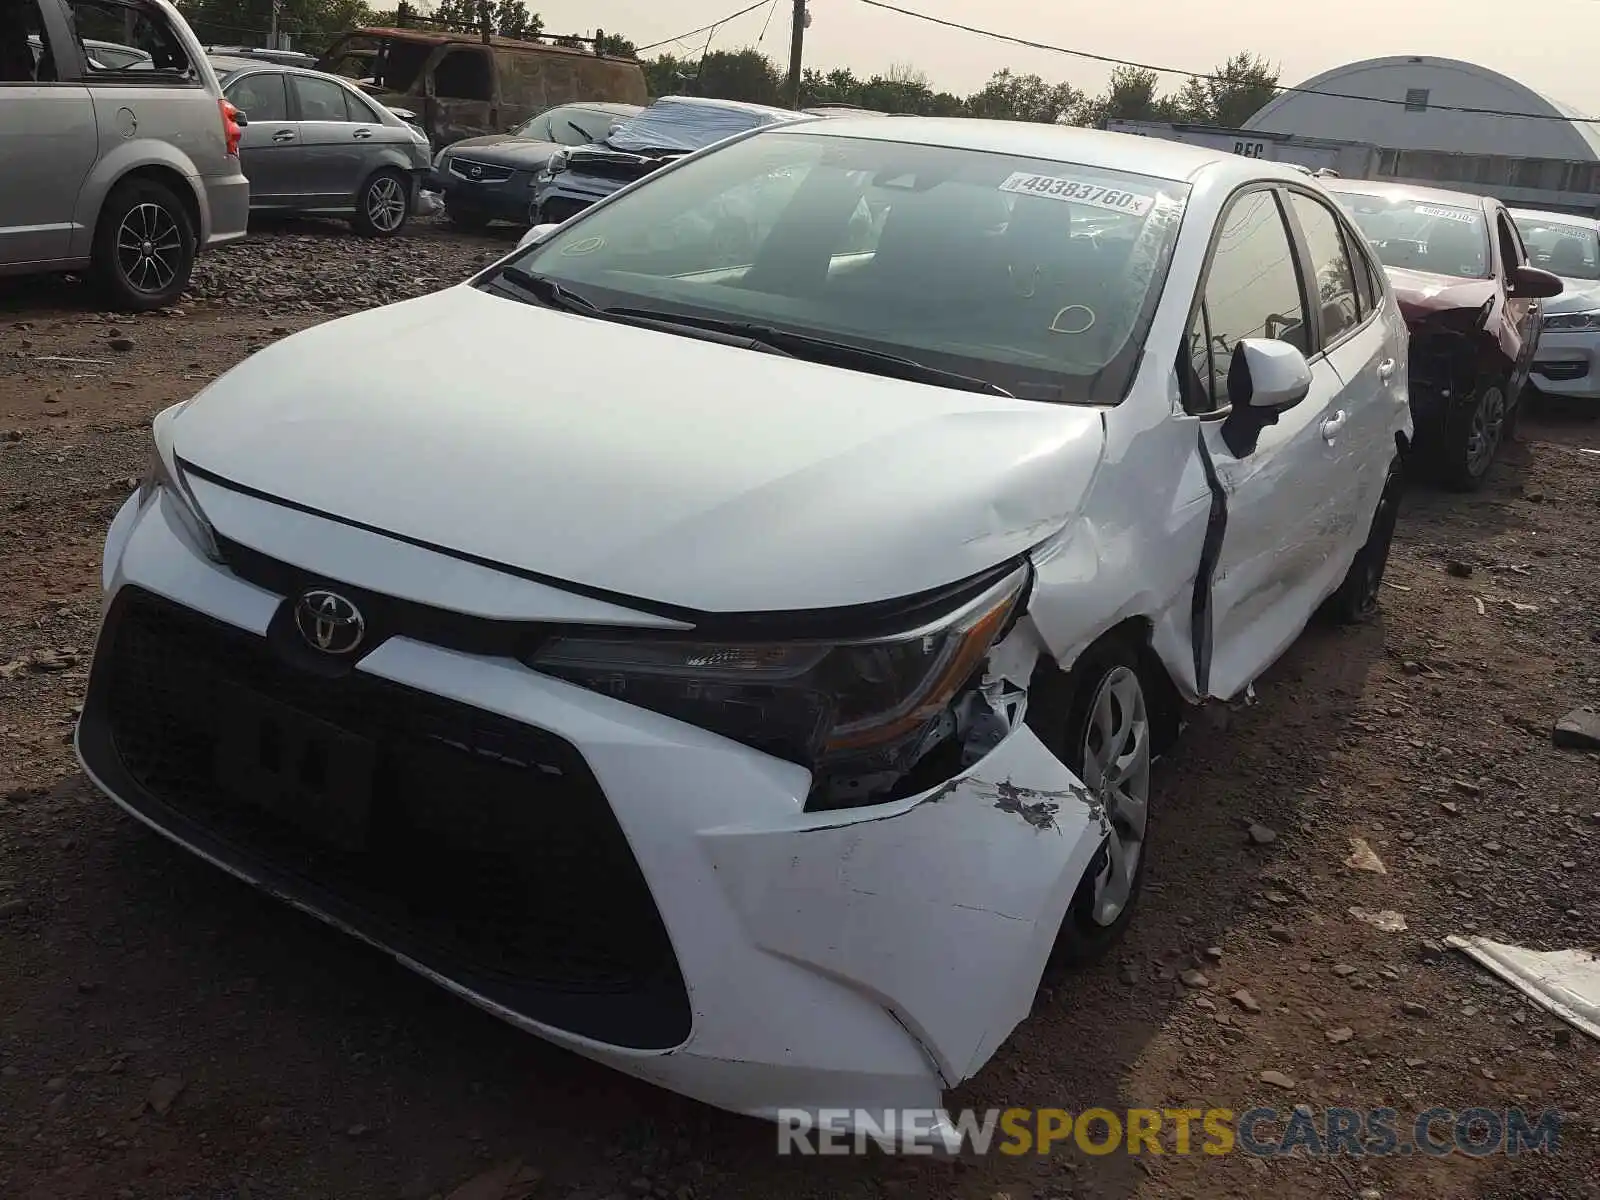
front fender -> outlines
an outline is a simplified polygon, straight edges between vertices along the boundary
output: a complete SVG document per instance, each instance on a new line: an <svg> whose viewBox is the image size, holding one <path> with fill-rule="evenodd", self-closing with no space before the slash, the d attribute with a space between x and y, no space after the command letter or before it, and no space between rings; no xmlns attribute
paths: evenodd
<svg viewBox="0 0 1600 1200"><path fill-rule="evenodd" d="M210 236L210 214L195 185L200 173L193 159L172 143L152 138L135 138L120 143L102 156L91 170L80 192L75 212L70 254L74 257L86 258L91 254L94 233L102 207L112 188L131 171L154 166L167 169L181 178L198 214L197 245L206 246Z"/></svg>

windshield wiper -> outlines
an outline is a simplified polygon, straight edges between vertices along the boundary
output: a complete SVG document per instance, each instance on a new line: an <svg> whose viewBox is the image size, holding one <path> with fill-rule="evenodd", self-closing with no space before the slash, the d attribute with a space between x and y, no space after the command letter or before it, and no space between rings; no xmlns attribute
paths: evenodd
<svg viewBox="0 0 1600 1200"><path fill-rule="evenodd" d="M586 139L586 144L592 144L593 141L588 131L584 129L575 122L568 120L566 123L570 128L577 132Z"/></svg>
<svg viewBox="0 0 1600 1200"><path fill-rule="evenodd" d="M494 278L502 278L530 293L540 302L551 308L591 315L601 315L601 309L591 301L569 290L549 277L533 273L513 264L502 268Z"/></svg>
<svg viewBox="0 0 1600 1200"><path fill-rule="evenodd" d="M798 333L760 324L675 314L656 310L626 307L601 309L602 315L701 330L749 339L762 346L793 357L863 370L888 377L1011 398L1012 394L991 381L937 368L910 358L873 350L852 343Z"/></svg>

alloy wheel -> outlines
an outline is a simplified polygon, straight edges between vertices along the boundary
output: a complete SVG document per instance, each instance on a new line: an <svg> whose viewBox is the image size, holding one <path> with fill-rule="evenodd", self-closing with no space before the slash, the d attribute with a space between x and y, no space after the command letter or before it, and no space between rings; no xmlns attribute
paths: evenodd
<svg viewBox="0 0 1600 1200"><path fill-rule="evenodd" d="M1083 781L1104 809L1109 830L1093 885L1091 917L1098 926L1113 925L1130 900L1144 846L1148 817L1151 764L1151 726L1142 685L1135 671L1119 665L1105 674L1090 704L1082 755Z"/></svg>
<svg viewBox="0 0 1600 1200"><path fill-rule="evenodd" d="M183 258L183 237L177 219L161 205L144 201L133 206L123 218L116 235L116 256L118 268L131 288L141 293L156 294L170 286L178 274Z"/></svg>
<svg viewBox="0 0 1600 1200"><path fill-rule="evenodd" d="M391 233L399 229L405 218L406 210L406 199L400 183L391 176L379 176L368 189L366 201L367 215L374 228L384 233Z"/></svg>
<svg viewBox="0 0 1600 1200"><path fill-rule="evenodd" d="M1484 388L1474 409L1469 427L1466 450L1468 471L1475 477L1487 471L1501 440L1506 416L1505 392L1497 385L1491 384Z"/></svg>

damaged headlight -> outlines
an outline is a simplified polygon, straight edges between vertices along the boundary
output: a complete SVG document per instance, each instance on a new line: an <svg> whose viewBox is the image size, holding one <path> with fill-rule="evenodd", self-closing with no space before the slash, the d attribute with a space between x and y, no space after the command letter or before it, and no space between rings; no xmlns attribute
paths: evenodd
<svg viewBox="0 0 1600 1200"><path fill-rule="evenodd" d="M152 444L145 469L140 478L136 494L138 506L142 509L150 502L164 494L170 498L172 511L197 548L214 562L224 562L210 526L181 477L171 451L170 423L183 406L180 404L159 413L152 424Z"/></svg>
<svg viewBox="0 0 1600 1200"><path fill-rule="evenodd" d="M1008 630L1030 576L1025 566L935 620L894 635L856 641L707 642L653 637L558 638L542 646L528 661L537 670L716 733L823 774L871 775L904 772L950 731L950 709L956 698L973 684L992 645Z"/></svg>
<svg viewBox="0 0 1600 1200"><path fill-rule="evenodd" d="M558 150L548 158L543 169L540 173L539 178L549 180L567 169L569 154L564 150Z"/></svg>
<svg viewBox="0 0 1600 1200"><path fill-rule="evenodd" d="M1600 309L1582 312L1548 313L1543 316L1543 328L1550 331L1577 331L1600 330Z"/></svg>

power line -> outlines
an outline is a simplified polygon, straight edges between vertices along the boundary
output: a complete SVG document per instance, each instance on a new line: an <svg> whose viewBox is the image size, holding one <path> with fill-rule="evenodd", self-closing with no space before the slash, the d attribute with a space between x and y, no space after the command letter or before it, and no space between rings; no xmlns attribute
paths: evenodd
<svg viewBox="0 0 1600 1200"><path fill-rule="evenodd" d="M1234 81L1225 76L1145 63L1036 41L964 24L908 9L880 0L859 0L863 4L893 12L929 23L1028 48L1049 51L1111 65L1208 81L1229 83ZM1558 114L1519 112L1476 107L1435 104L1429 103L1428 110L1509 118L1566 122L1570 124L1600 124L1600 117L1569 117ZM1402 107L1408 105L1406 100L1356 95L1311 88L1274 85L1274 94L1302 94Z"/></svg>
<svg viewBox="0 0 1600 1200"><path fill-rule="evenodd" d="M764 6L769 0L755 0L757 1L724 17L670 38L635 48L636 54L683 40L711 30L730 21Z"/></svg>
<svg viewBox="0 0 1600 1200"><path fill-rule="evenodd" d="M758 48L762 44L777 4L777 0L771 0L757 43Z"/></svg>

